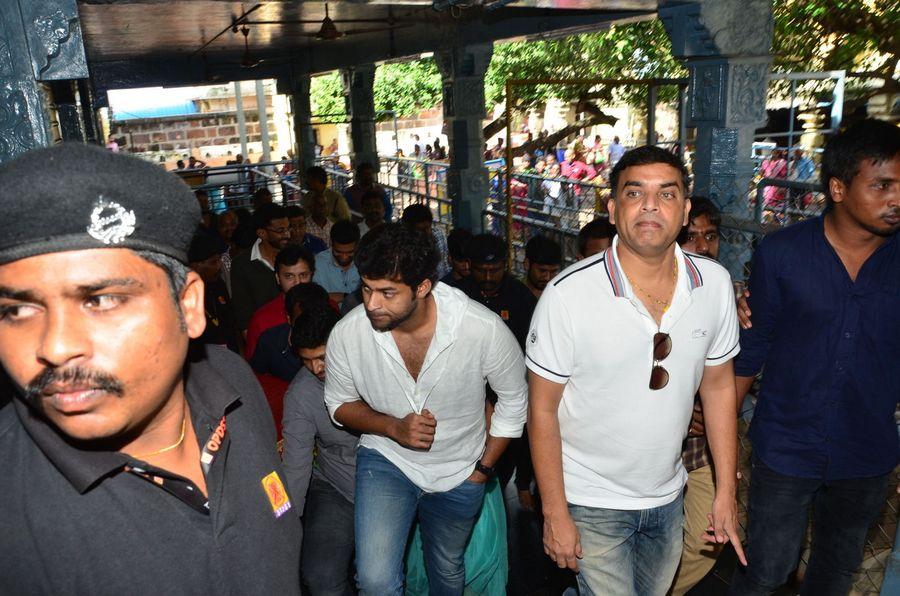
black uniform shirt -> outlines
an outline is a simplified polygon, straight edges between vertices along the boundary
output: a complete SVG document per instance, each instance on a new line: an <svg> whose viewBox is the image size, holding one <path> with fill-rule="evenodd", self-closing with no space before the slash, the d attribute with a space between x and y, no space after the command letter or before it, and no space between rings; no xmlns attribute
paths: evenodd
<svg viewBox="0 0 900 596"><path fill-rule="evenodd" d="M460 281L457 287L464 292L472 299L482 304L502 318L519 343L524 353L525 341L529 331L530 321L536 306L537 300L528 288L522 282L505 273L498 292L495 296L489 297L482 295L478 285L471 276Z"/></svg>
<svg viewBox="0 0 900 596"><path fill-rule="evenodd" d="M206 327L203 333L196 341L205 344L224 345L234 352L238 353L237 328L233 308L224 281L218 278L214 281L205 283L204 301L206 320Z"/></svg>
<svg viewBox="0 0 900 596"><path fill-rule="evenodd" d="M284 489L286 482L275 447L276 440L271 415L256 380L242 359L221 347L209 346L203 359L186 365L186 393L201 450L225 416L226 433L206 476L209 499L207 511L200 501L177 497L191 483L170 475L162 486L127 468L135 467L152 476L167 474L121 453L78 450L18 398L0 411L0 584L0 594L77 594L92 595L151 594L299 594L298 562L302 532L298 513L291 505Z"/></svg>

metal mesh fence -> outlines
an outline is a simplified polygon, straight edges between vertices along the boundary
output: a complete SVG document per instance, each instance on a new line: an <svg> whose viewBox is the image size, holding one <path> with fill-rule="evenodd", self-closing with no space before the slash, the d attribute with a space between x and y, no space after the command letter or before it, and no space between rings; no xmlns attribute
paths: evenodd
<svg viewBox="0 0 900 596"><path fill-rule="evenodd" d="M513 211L511 217L507 210L505 173L498 167L490 170L490 193L482 213L484 231L509 238L512 251L513 273L523 274L524 246L534 236L539 234L557 241L562 248L564 266L578 259L577 235L581 227L597 217L607 217L605 206L610 193L606 183L587 183L568 180L564 178L552 178L523 173L513 174L511 178Z"/></svg>
<svg viewBox="0 0 900 596"><path fill-rule="evenodd" d="M273 201L279 203L291 201L298 188L295 184L296 173L291 162L279 161L254 164L237 164L219 167L188 170L176 170L172 172L180 177L195 191L201 190L206 192L209 198L210 210L219 213L229 209L248 208L252 206L253 197L256 192L264 188L272 193Z"/></svg>

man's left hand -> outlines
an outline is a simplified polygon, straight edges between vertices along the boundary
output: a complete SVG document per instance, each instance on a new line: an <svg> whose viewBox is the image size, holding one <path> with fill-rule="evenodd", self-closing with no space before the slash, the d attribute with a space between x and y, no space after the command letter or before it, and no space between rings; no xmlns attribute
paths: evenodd
<svg viewBox="0 0 900 596"><path fill-rule="evenodd" d="M707 514L709 525L706 533L701 537L706 541L712 543L731 543L740 562L746 567L747 562L741 542L738 526L736 500L732 498L718 498L714 500L712 513Z"/></svg>

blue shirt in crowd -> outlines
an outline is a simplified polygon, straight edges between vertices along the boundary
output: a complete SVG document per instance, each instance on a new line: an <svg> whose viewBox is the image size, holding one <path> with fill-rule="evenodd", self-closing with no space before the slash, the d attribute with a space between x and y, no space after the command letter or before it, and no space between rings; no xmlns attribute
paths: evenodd
<svg viewBox="0 0 900 596"><path fill-rule="evenodd" d="M340 293L349 294L355 291L360 285L360 279L355 262L345 271L335 262L331 249L317 254L315 258L315 272L313 281L321 286L329 293Z"/></svg>
<svg viewBox="0 0 900 596"><path fill-rule="evenodd" d="M898 462L898 432L894 414L900 395L900 241L895 233L867 259L853 282L837 254L825 237L823 216L788 227L765 238L756 251L750 280L752 328L741 332L741 352L734 367L738 376L753 376L764 368L761 388L750 431L754 452L765 465L784 475L831 480L872 477L890 472Z"/></svg>
<svg viewBox="0 0 900 596"><path fill-rule="evenodd" d="M326 250L328 247L326 243L321 239L311 234L307 233L300 244L314 255Z"/></svg>

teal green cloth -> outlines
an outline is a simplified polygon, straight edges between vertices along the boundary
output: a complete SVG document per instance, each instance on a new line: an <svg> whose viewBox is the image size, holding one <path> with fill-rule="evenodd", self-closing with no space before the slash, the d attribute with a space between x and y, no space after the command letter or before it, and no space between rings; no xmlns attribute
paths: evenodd
<svg viewBox="0 0 900 596"><path fill-rule="evenodd" d="M465 552L466 584L465 594L469 596L505 596L508 575L508 564L506 520L505 507L499 481L495 478L490 481L486 489L483 505ZM420 531L417 523L406 554L406 596L427 596L429 591Z"/></svg>

